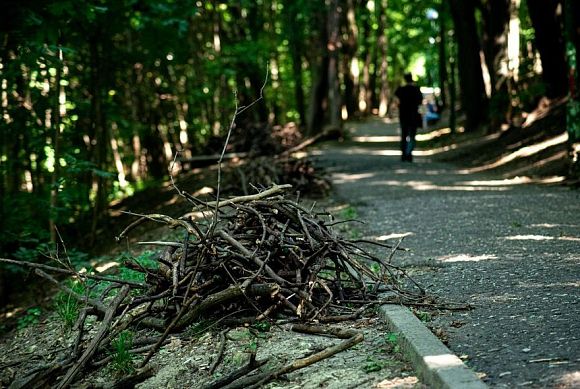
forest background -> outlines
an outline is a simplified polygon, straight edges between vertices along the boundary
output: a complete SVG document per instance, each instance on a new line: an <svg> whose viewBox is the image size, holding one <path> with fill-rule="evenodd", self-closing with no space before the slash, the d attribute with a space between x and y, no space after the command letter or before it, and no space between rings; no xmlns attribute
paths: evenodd
<svg viewBox="0 0 580 389"><path fill-rule="evenodd" d="M421 85L440 88L439 107L448 111L451 129L494 132L521 124L538 105L566 104L571 163L574 158L574 145L580 138L578 58L580 5L574 0L289 0L260 1L130 0L7 0L0 17L0 256L34 260L57 242L56 225L63 240L83 250L90 250L109 203L166 180L171 162L178 151L183 158L220 151L236 105L246 105L257 98L268 72L263 101L241 117L233 135L247 139L256 125L266 131L294 122L307 137L329 128L340 128L346 119L393 115L392 91L401 83L404 73L411 70ZM238 142L238 152L252 142Z"/></svg>

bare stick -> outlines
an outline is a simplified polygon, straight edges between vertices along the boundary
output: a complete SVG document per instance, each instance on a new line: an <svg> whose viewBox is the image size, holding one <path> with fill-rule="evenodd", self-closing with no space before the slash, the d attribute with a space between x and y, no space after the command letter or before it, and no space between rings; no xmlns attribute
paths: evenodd
<svg viewBox="0 0 580 389"><path fill-rule="evenodd" d="M299 326L296 325L291 328L295 331L335 336L341 338L347 336L346 340L336 345L327 348L319 352L304 358L296 359L291 363L274 370L242 379L223 388L228 389L257 388L272 380L277 378L282 375L292 372L311 365L322 360L330 357L355 345L361 342L364 338L363 334L358 332L340 329L324 329L321 327L312 326L308 329L309 326Z"/></svg>
<svg viewBox="0 0 580 389"><path fill-rule="evenodd" d="M73 381L76 376L97 350L100 343L107 333L110 327L117 309L127 295L131 287L124 285L111 303L109 308L106 313L104 318L99 327L99 329L88 346L83 354L79 359L68 371L57 387L57 389L67 388Z"/></svg>
<svg viewBox="0 0 580 389"><path fill-rule="evenodd" d="M231 134L235 126L235 122L238 116L246 110L250 108L257 103L263 99L263 91L267 83L269 74L269 67L267 67L265 80L260 90L260 95L257 99L247 106L238 107L237 94L236 92L235 97L235 111L230 124L227 134L223 149L218 162L218 172L217 183L215 208L214 217L212 224L209 229L208 236L212 234L217 224L217 219L219 206L221 186L221 174L223 158L227 148Z"/></svg>
<svg viewBox="0 0 580 389"><path fill-rule="evenodd" d="M221 201L216 201L208 202L207 205L208 207L221 208L221 207L240 203L244 203L248 202L262 199L284 191L286 189L292 188L292 185L288 184L279 185L275 184L272 187L256 194L249 195L236 197L229 199Z"/></svg>
<svg viewBox="0 0 580 389"><path fill-rule="evenodd" d="M57 286L60 290L69 295L81 303L87 304L91 306L104 314L107 310L104 304L100 301L96 300L83 296L82 296L69 288L61 284L54 278L40 269L36 269L35 272L38 275L48 280Z"/></svg>
<svg viewBox="0 0 580 389"><path fill-rule="evenodd" d="M102 281L106 281L115 283L129 285L138 288L146 289L148 286L141 283L135 281L123 280L110 277L86 274L87 273L79 273L74 271L41 264L30 262L24 261L20 261L4 258L0 258L0 262L15 264L21 266L45 270L53 272L62 274L75 275L82 279L83 278L93 279Z"/></svg>
<svg viewBox="0 0 580 389"><path fill-rule="evenodd" d="M217 356L216 356L214 361L210 367L209 371L209 375L212 375L217 367L221 361L223 357L227 340L225 334L228 331L226 330L220 332L219 337L220 335L220 345L219 347Z"/></svg>
<svg viewBox="0 0 580 389"><path fill-rule="evenodd" d="M226 385L248 374L267 363L268 359L260 360L255 359L256 354L254 351L250 356L248 363L244 366L234 371L227 376L223 377L202 387L202 389L218 389L222 388Z"/></svg>

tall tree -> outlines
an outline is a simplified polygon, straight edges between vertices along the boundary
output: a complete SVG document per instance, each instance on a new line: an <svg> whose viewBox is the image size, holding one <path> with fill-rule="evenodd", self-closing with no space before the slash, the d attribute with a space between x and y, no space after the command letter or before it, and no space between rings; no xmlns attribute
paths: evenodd
<svg viewBox="0 0 580 389"><path fill-rule="evenodd" d="M565 49L562 31L562 21L561 17L562 9L562 3L558 0L529 0L527 2L529 13L535 32L535 42L541 58L542 64L542 75L546 88L546 96L549 98L557 98L566 95L568 91L567 65Z"/></svg>
<svg viewBox="0 0 580 389"><path fill-rule="evenodd" d="M477 24L475 16L476 3L475 0L450 0L451 12L453 18L455 29L455 36L457 43L458 70L461 95L461 104L466 116L466 129L470 131L477 130L484 122L487 116L487 111L488 101L486 96L480 55L481 45L477 30Z"/></svg>
<svg viewBox="0 0 580 389"><path fill-rule="evenodd" d="M379 67L378 71L380 80L379 103L379 108L378 112L380 117L385 117L387 113L389 105L389 94L388 71L388 46L387 23L387 8L388 4L387 0L381 0L376 2L375 6L378 14L378 36L379 56L378 54Z"/></svg>
<svg viewBox="0 0 580 389"><path fill-rule="evenodd" d="M487 0L482 2L482 7L481 7L483 23L482 45L490 78L491 94L494 95L501 87L504 82L501 77L501 65L506 62L507 50L507 31L510 18L510 4L511 0Z"/></svg>
<svg viewBox="0 0 580 389"><path fill-rule="evenodd" d="M339 82L339 51L340 39L339 35L340 29L340 16L342 11L339 0L330 0L328 9L327 26L328 38L327 42L328 58L328 77L329 115L329 124L335 128L341 128L341 107L342 103Z"/></svg>

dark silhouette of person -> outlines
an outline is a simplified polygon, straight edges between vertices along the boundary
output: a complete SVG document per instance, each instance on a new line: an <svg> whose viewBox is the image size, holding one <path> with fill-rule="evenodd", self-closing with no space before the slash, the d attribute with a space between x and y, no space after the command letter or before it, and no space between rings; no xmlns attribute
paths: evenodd
<svg viewBox="0 0 580 389"><path fill-rule="evenodd" d="M418 111L418 107L422 104L423 97L419 87L414 84L412 74L408 73L403 76L407 84L396 89L395 94L399 101L399 115L401 130L401 141L402 161L412 162L412 154L415 144L415 139L417 128L422 126L422 119L421 115Z"/></svg>

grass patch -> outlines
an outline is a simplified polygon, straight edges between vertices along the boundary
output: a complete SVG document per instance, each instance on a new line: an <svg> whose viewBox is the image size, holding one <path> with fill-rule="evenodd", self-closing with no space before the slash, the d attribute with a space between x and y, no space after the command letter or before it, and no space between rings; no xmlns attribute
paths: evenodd
<svg viewBox="0 0 580 389"><path fill-rule="evenodd" d="M132 373L135 369L133 361L134 357L130 352L132 346L133 334L129 331L126 330L121 332L118 336L112 343L113 349L111 367L114 371L122 375Z"/></svg>

